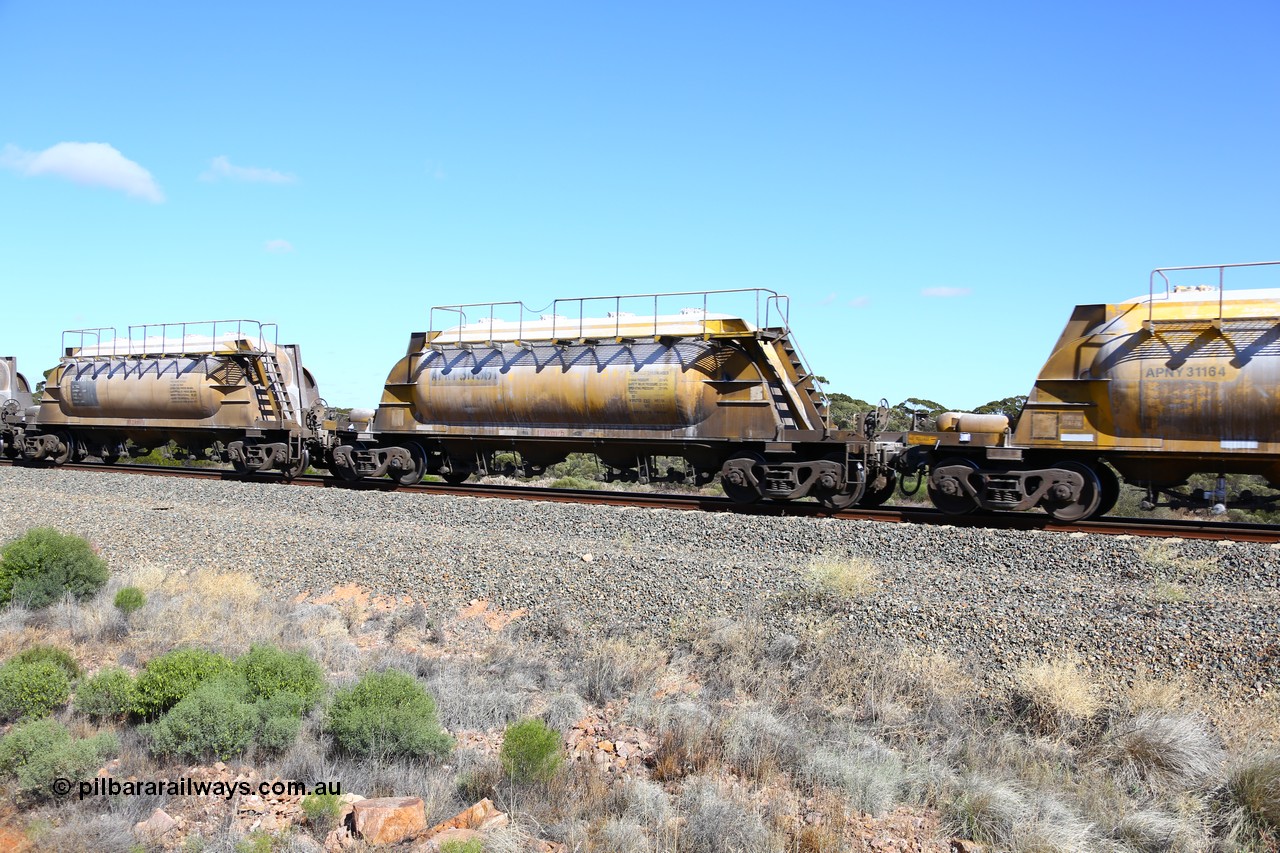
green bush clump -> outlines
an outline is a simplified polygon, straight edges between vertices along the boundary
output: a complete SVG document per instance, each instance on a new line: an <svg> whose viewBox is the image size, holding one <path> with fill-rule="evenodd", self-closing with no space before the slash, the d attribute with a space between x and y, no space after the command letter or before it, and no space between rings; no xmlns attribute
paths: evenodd
<svg viewBox="0 0 1280 853"><path fill-rule="evenodd" d="M19 788L25 793L43 792L49 794L51 785L57 778L72 779L84 778L103 762L105 757L118 749L116 737L106 732L90 738L74 739L65 726L51 719L40 719L21 724L10 730L0 741L0 771L17 777Z"/></svg>
<svg viewBox="0 0 1280 853"><path fill-rule="evenodd" d="M244 701L236 680L219 678L199 685L150 727L153 751L160 755L198 758L209 756L224 759L244 752L254 740L260 721L259 713L253 705Z"/></svg>
<svg viewBox="0 0 1280 853"><path fill-rule="evenodd" d="M9 720L32 717L44 717L66 702L70 695L70 680L62 667L48 660L40 660L30 663L11 661L0 667L0 719Z"/></svg>
<svg viewBox="0 0 1280 853"><path fill-rule="evenodd" d="M76 688L74 703L76 710L93 718L104 719L121 718L125 716L134 708L136 701L136 692L133 677L120 667L107 667L81 682Z"/></svg>
<svg viewBox="0 0 1280 853"><path fill-rule="evenodd" d="M68 651L52 646L44 645L36 645L25 649L12 657L8 663L23 664L45 661L55 664L64 671L70 680L76 680L81 674L81 670L78 664Z"/></svg>
<svg viewBox="0 0 1280 853"><path fill-rule="evenodd" d="M207 674L151 727L153 750L160 754L198 758L211 755L221 758L244 751L252 744L273 751L284 751L296 740L302 726L302 717L318 700L324 689L323 673L319 665L304 653L289 653L272 646L255 646L233 663L194 667Z"/></svg>
<svg viewBox="0 0 1280 853"><path fill-rule="evenodd" d="M305 795L301 801L301 806L309 824L314 830L316 835L323 837L330 831L336 827L343 807L342 799L339 795L331 793Z"/></svg>
<svg viewBox="0 0 1280 853"><path fill-rule="evenodd" d="M291 694L301 701L300 714L311 708L324 692L325 684L322 668L304 652L287 652L270 645L253 645L249 651L236 660L236 669L245 681L249 698L253 700L267 700L282 694Z"/></svg>
<svg viewBox="0 0 1280 853"><path fill-rule="evenodd" d="M195 648L188 647L173 650L150 661L139 675L135 684L135 701L133 710L135 714L147 717L163 712L175 706L204 682L228 672L232 667L232 662L223 655Z"/></svg>
<svg viewBox="0 0 1280 853"><path fill-rule="evenodd" d="M81 600L95 594L107 582L108 570L104 561L95 554L89 542L79 536L63 534L52 528L34 528L0 549L0 606L12 601L33 609L44 607L60 599L68 593Z"/></svg>
<svg viewBox="0 0 1280 853"><path fill-rule="evenodd" d="M354 755L372 758L395 756L420 757L446 755L452 748L452 740L439 726L435 701L414 678L403 672L389 670L365 675L357 684L338 692L329 713L327 726L339 749Z"/></svg>
<svg viewBox="0 0 1280 853"><path fill-rule="evenodd" d="M554 777L562 762L560 733L539 719L531 718L511 724L506 728L499 758L504 770L511 779L517 782L548 781Z"/></svg>
<svg viewBox="0 0 1280 853"><path fill-rule="evenodd" d="M484 853L483 843L477 838L471 838L467 839L450 839L443 842L440 847L440 853Z"/></svg>
<svg viewBox="0 0 1280 853"><path fill-rule="evenodd" d="M146 597L142 590L135 586L126 586L117 591L113 604L126 618L146 604Z"/></svg>
<svg viewBox="0 0 1280 853"><path fill-rule="evenodd" d="M264 748L275 751L284 751L296 740L301 728L301 718L306 709L304 700L296 694L284 692L265 699L259 699L255 705L259 720L259 726L257 732L257 742Z"/></svg>

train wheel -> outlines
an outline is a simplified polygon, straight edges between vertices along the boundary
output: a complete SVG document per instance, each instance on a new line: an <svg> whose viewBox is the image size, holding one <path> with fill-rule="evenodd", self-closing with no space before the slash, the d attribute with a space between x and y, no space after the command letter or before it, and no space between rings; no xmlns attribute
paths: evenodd
<svg viewBox="0 0 1280 853"><path fill-rule="evenodd" d="M450 485L459 485L467 481L472 476L470 472L454 470L448 473L439 475Z"/></svg>
<svg viewBox="0 0 1280 853"><path fill-rule="evenodd" d="M864 495L866 487L865 472L861 466L855 468L851 467L847 469L847 476L845 488L838 491L814 487L810 493L821 505L830 510L837 511L844 510L857 503ZM844 460L840 457L829 460L844 465Z"/></svg>
<svg viewBox="0 0 1280 853"><path fill-rule="evenodd" d="M310 464L310 459L309 452L303 448L298 459L290 460L282 469L283 478L287 481L291 481L307 469Z"/></svg>
<svg viewBox="0 0 1280 853"><path fill-rule="evenodd" d="M123 453L123 449L121 445L117 444L105 444L101 451L100 458L104 465L115 465L119 460Z"/></svg>
<svg viewBox="0 0 1280 853"><path fill-rule="evenodd" d="M55 434L60 444L60 449L52 458L52 462L56 465L64 465L71 461L75 458L76 444L75 440L71 433L67 432L60 432Z"/></svg>
<svg viewBox="0 0 1280 853"><path fill-rule="evenodd" d="M764 463L764 458L755 452L746 451L733 455L724 465L721 475L721 484L727 497L739 504L750 504L759 500L762 496L758 486L745 476L744 467L753 468Z"/></svg>
<svg viewBox="0 0 1280 853"><path fill-rule="evenodd" d="M1083 488L1074 496L1052 499L1042 499L1041 503L1047 513L1057 521L1072 522L1089 518L1097 512L1102 502L1103 488L1096 472L1091 466L1075 461L1055 463L1055 468L1080 474L1084 481Z"/></svg>
<svg viewBox="0 0 1280 853"><path fill-rule="evenodd" d="M883 473L884 483L878 487L869 486L864 492L858 504L864 507L872 508L881 506L890 499L893 495L898 483L897 474L891 470Z"/></svg>
<svg viewBox="0 0 1280 853"><path fill-rule="evenodd" d="M409 443L404 446L412 458L412 467L393 477L400 485L413 485L421 481L426 471L426 455L422 448L416 443Z"/></svg>
<svg viewBox="0 0 1280 853"><path fill-rule="evenodd" d="M978 508L977 500L966 491L958 477L950 475L935 479L932 471L928 483L928 494L931 501L936 508L948 515L964 515L972 512ZM944 468L964 467L976 473L979 467L971 460L959 457L953 457L942 461L934 467L934 472Z"/></svg>
<svg viewBox="0 0 1280 853"><path fill-rule="evenodd" d="M1100 462L1092 466L1101 486L1101 498L1099 506L1090 517L1100 517L1110 512L1115 506L1120 496L1121 486L1118 478L1114 471L1108 466Z"/></svg>

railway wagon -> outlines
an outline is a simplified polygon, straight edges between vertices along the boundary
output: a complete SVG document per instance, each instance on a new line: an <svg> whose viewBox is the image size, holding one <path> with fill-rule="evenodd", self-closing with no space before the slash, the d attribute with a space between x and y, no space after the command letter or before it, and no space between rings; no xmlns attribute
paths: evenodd
<svg viewBox="0 0 1280 853"><path fill-rule="evenodd" d="M174 441L179 454L231 463L240 474L277 469L292 478L305 469L314 453L324 453L320 428L325 408L311 374L303 367L298 346L277 344L277 327L251 320L223 320L131 326L125 337L117 337L113 328L64 331L62 357L50 374L33 423L27 426L23 453L28 461L48 460L57 465L93 455L112 465L124 454L139 455Z"/></svg>
<svg viewBox="0 0 1280 853"><path fill-rule="evenodd" d="M26 414L32 403L32 395L27 379L18 371L15 356L0 357L0 456L15 458L21 455Z"/></svg>
<svg viewBox="0 0 1280 853"><path fill-rule="evenodd" d="M1275 501L1245 492L1229 497L1224 474L1260 474L1272 488L1280 488L1280 289L1226 290L1226 272L1243 267L1280 269L1280 262L1265 263L1162 268L1152 271L1148 295L1118 303L1077 306L1034 384L1014 432L1004 417L951 412L940 417L935 432L910 432L906 441L914 447L899 462L904 469L928 469L928 492L935 506L954 515L981 509L1021 510L1039 506L1060 520L1071 521L1103 514L1113 506L1120 490L1113 468L1127 481L1148 490L1144 506L1231 507L1255 508ZM1217 475L1215 490L1178 491L1193 474ZM1216 274L1217 283L1173 286L1170 274Z"/></svg>
<svg viewBox="0 0 1280 853"><path fill-rule="evenodd" d="M390 371L377 412L353 413L353 421L339 426L330 470L347 480L388 474L408 484L431 472L453 483L504 468L533 475L577 452L596 454L610 479L635 482L686 481L703 486L720 473L726 494L738 502L812 496L833 509L856 503L887 469L875 443L858 433L830 429L827 402L790 333L787 298L766 289L559 299L546 309L531 309L519 302L445 306L431 309L430 331L412 334L406 354ZM724 303L747 307L729 313L712 309Z"/></svg>

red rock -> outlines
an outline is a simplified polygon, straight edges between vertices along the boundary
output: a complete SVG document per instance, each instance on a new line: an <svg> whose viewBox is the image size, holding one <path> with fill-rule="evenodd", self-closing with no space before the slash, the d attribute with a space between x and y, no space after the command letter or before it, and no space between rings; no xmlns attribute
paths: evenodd
<svg viewBox="0 0 1280 853"><path fill-rule="evenodd" d="M150 818L135 825L134 832L139 839L149 842L155 842L177 826L177 821L160 809L156 809Z"/></svg>
<svg viewBox="0 0 1280 853"><path fill-rule="evenodd" d="M356 832L365 842L372 844L395 844L425 829L425 807L420 797L387 797L361 800L354 804L353 813Z"/></svg>
<svg viewBox="0 0 1280 853"><path fill-rule="evenodd" d="M419 838L432 838L438 834L451 829L478 829L488 824L499 815L503 818L502 824L506 822L506 815L495 808L491 800L485 798L451 818L431 828L428 832L421 834Z"/></svg>

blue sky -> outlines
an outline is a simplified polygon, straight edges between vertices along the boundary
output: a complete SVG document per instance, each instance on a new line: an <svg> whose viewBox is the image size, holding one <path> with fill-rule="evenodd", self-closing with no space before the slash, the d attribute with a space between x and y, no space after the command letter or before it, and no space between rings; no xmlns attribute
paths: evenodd
<svg viewBox="0 0 1280 853"><path fill-rule="evenodd" d="M766 287L792 295L792 326L815 369L855 398L923 396L959 408L1026 391L1075 303L1119 300L1144 292L1153 266L1280 259L1280 78L1274 48L1280 5L1272 2L1206 3L683 3L609 4L43 3L0 0L0 346L32 378L55 362L62 328L242 316L279 322L283 339L297 341L331 404L374 405L387 372L435 304L522 298L538 306L562 296L743 287Z"/></svg>

